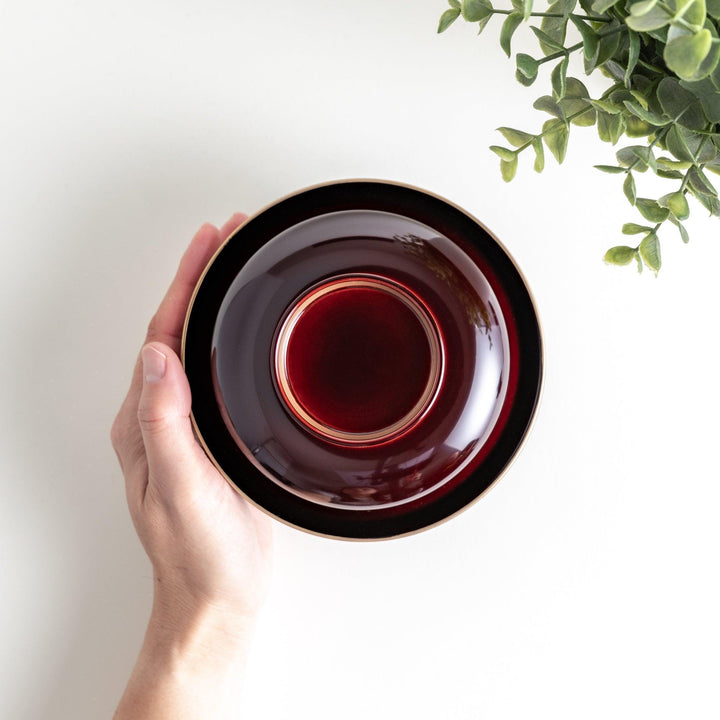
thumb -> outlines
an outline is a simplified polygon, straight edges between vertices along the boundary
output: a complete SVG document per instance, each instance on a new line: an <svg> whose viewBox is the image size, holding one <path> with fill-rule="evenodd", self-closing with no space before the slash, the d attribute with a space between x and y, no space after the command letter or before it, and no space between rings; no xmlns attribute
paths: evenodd
<svg viewBox="0 0 720 720"><path fill-rule="evenodd" d="M141 353L143 365L143 384L138 406L138 419L144 443L150 477L160 482L176 480L183 470L187 471L189 463L197 463L199 448L196 444L190 419L191 395L189 384L180 360L171 348L161 342L150 342L143 347Z"/></svg>

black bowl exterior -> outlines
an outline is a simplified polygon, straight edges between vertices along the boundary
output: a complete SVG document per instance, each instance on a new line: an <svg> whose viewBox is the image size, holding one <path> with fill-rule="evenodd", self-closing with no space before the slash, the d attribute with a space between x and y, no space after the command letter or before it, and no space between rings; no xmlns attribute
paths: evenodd
<svg viewBox="0 0 720 720"><path fill-rule="evenodd" d="M281 521L312 533L346 539L379 539L409 534L434 525L458 513L482 495L506 469L525 438L536 410L542 379L542 344L539 324L532 297L512 258L479 222L449 202L418 189L380 181L346 181L317 186L286 197L248 220L219 250L198 285L187 316L183 342L183 359L193 395L193 419L198 436L212 460L224 475L248 499ZM459 246L475 262L491 286L505 322L510 363L503 403L492 430L470 460L447 482L421 497L395 506L350 510L336 506L317 503L291 492L269 479L234 432L217 396L213 345L216 319L228 291L240 271L260 249L290 227L324 214L363 210L396 214L422 223Z"/></svg>

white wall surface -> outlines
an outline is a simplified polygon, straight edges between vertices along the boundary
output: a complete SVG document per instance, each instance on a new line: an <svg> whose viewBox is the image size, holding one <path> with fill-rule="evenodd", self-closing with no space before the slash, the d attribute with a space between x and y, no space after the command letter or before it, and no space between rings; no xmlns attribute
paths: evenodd
<svg viewBox="0 0 720 720"><path fill-rule="evenodd" d="M347 177L375 177L411 183L448 197L485 221L514 255L534 290L544 326L547 368L543 402L532 433L514 466L488 495L454 520L425 533L381 543L349 543L318 538L277 524L274 582L254 639L245 695L246 718L528 720L716 718L720 715L720 600L718 290L720 225L695 206L688 247L672 234L665 241L660 278L602 264L604 249L621 241L620 224L636 219L615 178L592 170L593 163L612 163L613 152L589 128L573 131L566 163L536 176L525 159L514 182L506 186L487 146L498 141L497 125L539 128L544 119L530 105L550 87L544 75L533 89L521 88L497 43L498 22L477 39L474 29L461 23L440 37L434 33L444 0L334 0L100 2L31 0L0 5L0 296L2 385L0 411L0 718L87 720L111 717L139 648L151 601L151 569L132 528L108 433L147 325L192 234L204 220L221 224L236 210L253 212L276 198L312 183Z"/></svg>

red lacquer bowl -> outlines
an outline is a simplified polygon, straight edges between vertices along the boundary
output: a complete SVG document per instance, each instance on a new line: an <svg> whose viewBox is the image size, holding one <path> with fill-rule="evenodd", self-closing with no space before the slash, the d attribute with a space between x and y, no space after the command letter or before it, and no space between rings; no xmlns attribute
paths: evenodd
<svg viewBox="0 0 720 720"><path fill-rule="evenodd" d="M183 359L192 390L194 427L210 458L233 486L255 504L285 523L318 534L347 539L378 539L413 533L449 518L479 497L504 471L521 445L535 412L542 379L542 348L538 319L529 290L510 256L479 222L449 202L413 187L378 181L346 181L317 186L286 197L247 220L218 251L198 284L188 313L183 340Z"/></svg>

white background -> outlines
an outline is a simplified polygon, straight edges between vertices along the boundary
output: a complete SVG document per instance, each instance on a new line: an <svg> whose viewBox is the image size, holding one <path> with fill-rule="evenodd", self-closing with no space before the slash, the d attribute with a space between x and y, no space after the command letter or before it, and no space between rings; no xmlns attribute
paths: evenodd
<svg viewBox="0 0 720 720"><path fill-rule="evenodd" d="M543 401L532 433L511 470L489 494L451 522L408 538L374 544L324 540L277 524L273 588L254 638L246 685L244 718L364 719L405 717L486 720L718 717L720 664L718 408L718 307L719 225L694 204L690 245L683 246L673 228L665 235L661 276L604 266L605 248L622 242L621 223L640 220L622 196L620 179L591 169L614 158L592 129L574 129L566 163L537 176L523 157L516 181L504 185L489 145L498 142L497 125L537 129L545 119L530 106L550 88L547 74L531 89L521 88L497 43L497 18L480 38L463 22L436 36L443 0L334 0L97 2L40 0L0 5L0 175L2 366L0 524L0 717L63 720L111 718L139 648L151 601L151 571L130 521L109 434L146 327L192 234L206 219L220 225L237 209L249 212L308 184L346 177L374 177L411 183L448 197L482 219L513 253L535 293L544 328L547 366ZM516 49L534 50L534 41L520 30ZM586 81L596 95L604 89L601 78Z"/></svg>

